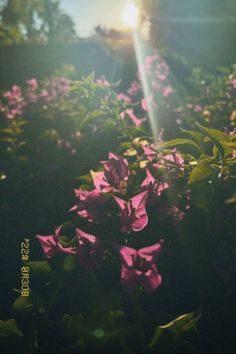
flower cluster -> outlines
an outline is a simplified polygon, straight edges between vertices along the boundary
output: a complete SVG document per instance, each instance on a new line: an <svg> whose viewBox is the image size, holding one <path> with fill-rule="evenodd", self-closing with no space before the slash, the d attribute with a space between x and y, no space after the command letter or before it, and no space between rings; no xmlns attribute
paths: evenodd
<svg viewBox="0 0 236 354"><path fill-rule="evenodd" d="M71 84L71 80L63 77L56 77L48 80L39 89L39 84L35 78L26 81L27 85L26 89L23 91L21 87L14 84L10 90L3 93L2 103L0 100L0 111L2 111L6 119L14 119L23 115L28 107L37 103L41 103L45 105L56 100L59 97L63 96L67 93L69 89Z"/></svg>
<svg viewBox="0 0 236 354"><path fill-rule="evenodd" d="M133 123L137 127L147 120L147 118L142 116L140 117L142 111L142 115L150 111L154 111L158 110L159 105L169 108L168 98L172 96L175 90L174 90L170 81L170 71L169 67L163 59L158 55L153 55L145 58L144 63L140 66L137 74L137 78L131 84L126 93L121 93L117 95L117 98L127 104L132 103L139 101L140 105L136 110L132 109L128 109L121 113L122 120L126 115ZM144 93L141 82L145 76L145 82L148 88ZM147 90L148 92L148 97L147 94Z"/></svg>
<svg viewBox="0 0 236 354"><path fill-rule="evenodd" d="M11 90L4 92L3 95L7 103L5 105L0 102L0 110L4 112L6 118L9 119L14 119L15 117L23 114L23 111L26 105L26 102L23 95L22 91L20 87L16 85L13 85L11 89Z"/></svg>
<svg viewBox="0 0 236 354"><path fill-rule="evenodd" d="M149 222L148 210L155 206L170 187L171 179L177 178L184 173L184 161L182 157L175 149L165 154L159 152L156 145L140 145L141 152L137 159L138 163L146 167L139 169L133 168L125 157L109 152L107 161L101 161L103 169L97 172L91 171L93 186L92 190L75 189L76 203L70 210L76 212L80 218L86 219L91 226L101 224L106 225L119 217L119 232L114 229L115 234L119 233L124 234L124 242L128 241L127 237L141 231L147 227ZM99 267L106 256L105 245L110 244L111 249L117 251L121 259L121 282L125 289L131 294L139 285L144 291L149 292L158 288L161 283L161 278L156 265L156 259L162 249L164 241L162 239L151 245L137 250L133 248L119 244L113 240L113 235L109 236L109 231L107 230L108 235L97 236L89 234L79 228L75 229L75 238L64 247L60 240L60 234L61 228L57 228L55 235L44 236L38 235L37 237L47 258L50 258L57 253L63 253L77 256L79 264L89 270L93 270ZM184 214L175 204L166 210L166 215L173 215L175 219L181 220ZM132 194L133 178L139 184L138 193ZM103 244L104 237L108 241Z"/></svg>

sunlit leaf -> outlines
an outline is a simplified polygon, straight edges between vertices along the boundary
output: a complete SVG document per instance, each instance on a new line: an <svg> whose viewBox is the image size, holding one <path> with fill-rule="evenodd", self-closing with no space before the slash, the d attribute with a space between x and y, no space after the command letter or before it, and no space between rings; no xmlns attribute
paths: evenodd
<svg viewBox="0 0 236 354"><path fill-rule="evenodd" d="M30 297L28 296L19 296L15 301L12 306L12 309L17 312L21 311L22 312L30 312L32 310L33 306L30 300Z"/></svg>
<svg viewBox="0 0 236 354"><path fill-rule="evenodd" d="M48 274L52 272L52 270L48 262L46 261L31 261L26 264L29 268L32 273L43 274Z"/></svg>
<svg viewBox="0 0 236 354"><path fill-rule="evenodd" d="M8 319L10 320L1 321L0 319L0 342L13 342L17 340L24 335L22 333L19 329L14 319Z"/></svg>
<svg viewBox="0 0 236 354"><path fill-rule="evenodd" d="M170 345L171 340L173 342L173 346L174 346L174 342L178 339L179 336L192 330L196 325L201 315L198 313L188 313L190 314L185 314L179 317L167 324L162 326L157 327L153 338L149 345L150 347L154 347L161 340Z"/></svg>
<svg viewBox="0 0 236 354"><path fill-rule="evenodd" d="M200 182L207 179L208 178L213 174L213 171L210 165L207 161L203 160L205 161L200 161L198 165L195 167L193 169L190 174L188 181L188 183L189 185Z"/></svg>
<svg viewBox="0 0 236 354"><path fill-rule="evenodd" d="M206 134L209 138L214 144L217 148L222 158L223 159L229 155L232 154L232 149L228 144L232 143L231 142L230 138L222 133L222 132L216 129L212 129L204 127L198 123L196 121L196 124L201 131Z"/></svg>

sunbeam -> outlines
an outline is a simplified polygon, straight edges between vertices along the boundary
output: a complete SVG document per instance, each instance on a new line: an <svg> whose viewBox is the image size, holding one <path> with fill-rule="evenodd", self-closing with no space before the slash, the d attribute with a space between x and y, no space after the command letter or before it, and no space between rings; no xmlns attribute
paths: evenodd
<svg viewBox="0 0 236 354"><path fill-rule="evenodd" d="M137 63L138 63L139 71L140 78L143 90L144 97L146 100L148 107L147 111L150 124L150 125L155 143L156 142L158 141L159 132L157 118L157 109L152 105L150 100L148 99L153 96L152 95L151 86L145 74L144 70L142 70L144 62L144 59L147 54L147 49L138 31L133 31L133 40L136 57Z"/></svg>

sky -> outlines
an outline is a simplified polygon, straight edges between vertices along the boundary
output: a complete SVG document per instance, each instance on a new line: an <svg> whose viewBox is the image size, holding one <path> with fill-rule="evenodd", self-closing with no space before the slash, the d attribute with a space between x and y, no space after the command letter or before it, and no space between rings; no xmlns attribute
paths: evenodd
<svg viewBox="0 0 236 354"><path fill-rule="evenodd" d="M78 34L80 37L84 37L88 36L93 33L93 29L98 25L109 27L117 29L122 29L123 24L122 21L122 11L129 0L61 0L61 8L65 10L73 19L75 23Z"/></svg>

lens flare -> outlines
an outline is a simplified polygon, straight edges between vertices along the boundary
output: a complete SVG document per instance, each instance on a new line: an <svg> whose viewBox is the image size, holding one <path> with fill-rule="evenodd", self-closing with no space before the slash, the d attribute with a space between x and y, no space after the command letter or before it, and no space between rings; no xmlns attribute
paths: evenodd
<svg viewBox="0 0 236 354"><path fill-rule="evenodd" d="M138 8L132 3L128 3L125 7L123 13L123 20L127 27L131 28L132 29L136 27L138 23Z"/></svg>

